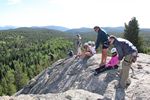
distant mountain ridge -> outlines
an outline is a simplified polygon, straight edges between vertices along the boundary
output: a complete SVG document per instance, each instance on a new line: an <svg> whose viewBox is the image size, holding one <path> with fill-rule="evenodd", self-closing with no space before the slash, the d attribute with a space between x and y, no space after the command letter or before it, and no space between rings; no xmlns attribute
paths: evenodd
<svg viewBox="0 0 150 100"><path fill-rule="evenodd" d="M0 30L4 30L13 29L18 28L16 26L12 26L8 25L9 26L0 26Z"/></svg>
<svg viewBox="0 0 150 100"><path fill-rule="evenodd" d="M101 28L107 31L105 32L112 33L123 33L124 31L124 27L103 27Z"/></svg>
<svg viewBox="0 0 150 100"><path fill-rule="evenodd" d="M86 33L93 32L95 31L91 28L89 28L84 27L80 28L72 29L65 31L69 33L75 33L73 34L80 33ZM124 27L100 27L103 29L108 33L123 33L124 31Z"/></svg>
<svg viewBox="0 0 150 100"><path fill-rule="evenodd" d="M70 29L65 27L60 26L56 26L52 25L53 26L34 26L28 27L24 27L10 26L0 26L0 30L6 30L10 29L23 28L30 28L37 29L42 28L55 30L62 31L66 31Z"/></svg>
<svg viewBox="0 0 150 100"><path fill-rule="evenodd" d="M66 32L75 34L80 33L91 33L95 31L91 28L81 27L83 28L79 28L71 29L64 32ZM108 33L110 34L115 33L123 33L124 31L124 27L100 27L103 29ZM150 28L141 28L140 31L140 33L150 33Z"/></svg>
<svg viewBox="0 0 150 100"><path fill-rule="evenodd" d="M78 28L74 28L70 29L65 27L59 26L49 25L51 26L38 26L26 27L26 28L41 29L41 28L44 29L56 30L65 32L70 33L76 34L81 33L89 33L94 32L93 28L84 27ZM124 31L124 27L100 27L103 29L108 33L123 33ZM0 30L5 30L12 29L21 28L23 27L9 26L2 26L4 27L0 27ZM142 33L150 33L150 28L141 28L140 31Z"/></svg>
<svg viewBox="0 0 150 100"><path fill-rule="evenodd" d="M79 33L92 32L94 30L91 28L82 27L80 28L76 28L68 30L65 32L72 33Z"/></svg>
<svg viewBox="0 0 150 100"><path fill-rule="evenodd" d="M56 30L62 31L66 31L70 29L65 27L59 26L32 26L32 28L43 28Z"/></svg>

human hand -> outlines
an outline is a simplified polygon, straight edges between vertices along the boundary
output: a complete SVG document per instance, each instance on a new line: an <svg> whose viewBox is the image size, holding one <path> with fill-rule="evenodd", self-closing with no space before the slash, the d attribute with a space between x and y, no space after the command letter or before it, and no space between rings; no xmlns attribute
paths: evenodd
<svg viewBox="0 0 150 100"><path fill-rule="evenodd" d="M121 70L122 68L122 62L120 60L118 63L119 68L118 66L118 70Z"/></svg>

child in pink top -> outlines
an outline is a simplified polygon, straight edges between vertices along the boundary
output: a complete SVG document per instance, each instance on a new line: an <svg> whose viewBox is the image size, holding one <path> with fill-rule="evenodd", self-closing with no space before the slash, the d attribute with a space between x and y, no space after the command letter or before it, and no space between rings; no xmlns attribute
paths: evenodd
<svg viewBox="0 0 150 100"><path fill-rule="evenodd" d="M116 48L112 48L111 50L112 56L109 62L105 65L98 67L100 68L95 69L95 71L94 75L96 75L107 70L116 69L118 68L118 65L116 65L120 62L119 61Z"/></svg>

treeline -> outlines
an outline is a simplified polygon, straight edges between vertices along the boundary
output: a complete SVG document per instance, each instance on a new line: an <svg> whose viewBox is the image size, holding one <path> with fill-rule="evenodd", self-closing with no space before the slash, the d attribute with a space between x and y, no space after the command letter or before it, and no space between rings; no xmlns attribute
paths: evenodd
<svg viewBox="0 0 150 100"><path fill-rule="evenodd" d="M69 49L74 47L73 46L73 42L69 41L66 36L66 34L58 31L52 31L44 29L29 29L24 28L20 29L4 31L0 31L0 95L11 95L22 88L23 86L27 84L28 81L38 74L47 67L48 67L55 61L66 56Z"/></svg>

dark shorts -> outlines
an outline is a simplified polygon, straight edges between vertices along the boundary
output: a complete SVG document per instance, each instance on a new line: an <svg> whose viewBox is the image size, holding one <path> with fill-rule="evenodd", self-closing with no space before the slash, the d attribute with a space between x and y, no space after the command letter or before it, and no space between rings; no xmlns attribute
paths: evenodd
<svg viewBox="0 0 150 100"><path fill-rule="evenodd" d="M83 46L82 45L81 41L77 41L77 46L79 47Z"/></svg>
<svg viewBox="0 0 150 100"><path fill-rule="evenodd" d="M106 41L102 44L102 49L106 49L109 48L109 43L110 42Z"/></svg>

